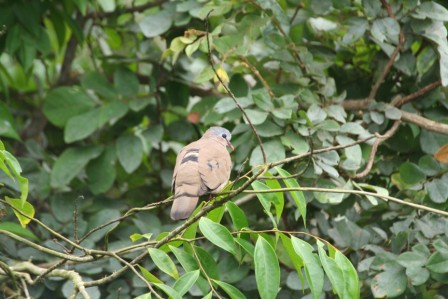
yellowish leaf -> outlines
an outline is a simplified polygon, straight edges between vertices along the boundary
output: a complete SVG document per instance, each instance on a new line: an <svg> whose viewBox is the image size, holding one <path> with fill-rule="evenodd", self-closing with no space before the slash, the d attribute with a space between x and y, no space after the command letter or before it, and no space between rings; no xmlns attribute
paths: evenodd
<svg viewBox="0 0 448 299"><path fill-rule="evenodd" d="M439 148L439 150L434 154L434 158L438 161L442 163L448 163L448 144L446 144Z"/></svg>

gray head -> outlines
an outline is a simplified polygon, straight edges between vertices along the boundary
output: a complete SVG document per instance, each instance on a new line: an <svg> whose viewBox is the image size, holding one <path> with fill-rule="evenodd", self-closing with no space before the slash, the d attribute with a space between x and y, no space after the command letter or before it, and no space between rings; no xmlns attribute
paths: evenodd
<svg viewBox="0 0 448 299"><path fill-rule="evenodd" d="M204 134L203 136L207 138L208 137L214 137L223 138L225 141L224 145L225 144L231 148L233 150L234 148L232 144L230 142L231 138L231 134L227 129L220 127L210 127Z"/></svg>

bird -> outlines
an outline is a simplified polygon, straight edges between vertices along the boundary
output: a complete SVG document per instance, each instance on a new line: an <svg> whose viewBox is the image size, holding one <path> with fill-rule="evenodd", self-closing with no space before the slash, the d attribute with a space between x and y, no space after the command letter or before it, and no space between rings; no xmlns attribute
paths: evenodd
<svg viewBox="0 0 448 299"><path fill-rule="evenodd" d="M189 144L180 151L177 157L172 179L172 186L171 190L174 195L174 201L172 205L170 215L172 220L180 220L188 218L196 207L199 197L203 195L219 193L226 185L229 180L232 166L229 152L227 147L234 151L231 141L231 134L227 129L220 127L210 127L203 135L200 139Z"/></svg>

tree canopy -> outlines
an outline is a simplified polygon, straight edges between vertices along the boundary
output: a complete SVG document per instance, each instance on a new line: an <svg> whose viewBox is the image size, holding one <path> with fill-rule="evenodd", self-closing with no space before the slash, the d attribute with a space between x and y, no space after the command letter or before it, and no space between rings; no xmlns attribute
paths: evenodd
<svg viewBox="0 0 448 299"><path fill-rule="evenodd" d="M246 1L46 0L40 1L5 0L0 2L0 288L5 298L288 298L431 298L448 293L448 102L446 94L448 82L447 6L444 1L390 0L250 0ZM225 126L232 134L232 172L230 182L220 195L205 198L188 220L177 222L170 220L171 180L177 153L188 143L198 139L209 126Z"/></svg>

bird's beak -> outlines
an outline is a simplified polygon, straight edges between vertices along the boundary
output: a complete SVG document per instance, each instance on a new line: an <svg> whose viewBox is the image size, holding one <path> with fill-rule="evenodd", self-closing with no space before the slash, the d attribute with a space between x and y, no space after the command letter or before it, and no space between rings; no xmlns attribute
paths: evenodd
<svg viewBox="0 0 448 299"><path fill-rule="evenodd" d="M232 152L234 150L234 146L230 143L231 142L227 140L227 145L231 148Z"/></svg>

